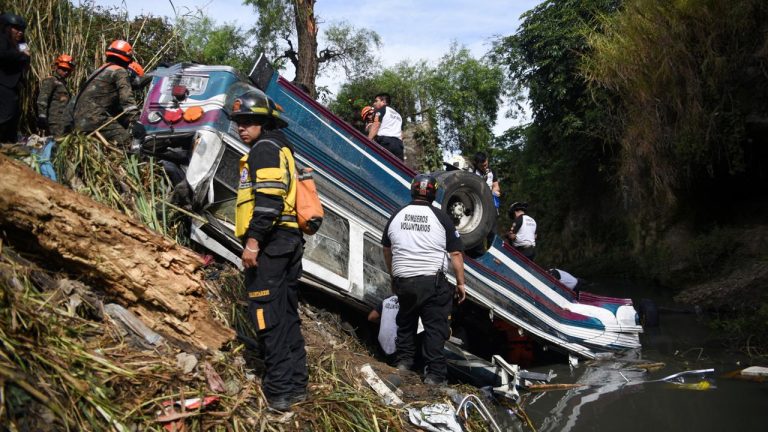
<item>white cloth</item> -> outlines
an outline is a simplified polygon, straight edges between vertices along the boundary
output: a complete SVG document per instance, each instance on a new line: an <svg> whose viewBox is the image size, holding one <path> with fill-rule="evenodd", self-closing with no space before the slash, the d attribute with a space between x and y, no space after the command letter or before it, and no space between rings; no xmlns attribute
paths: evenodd
<svg viewBox="0 0 768 432"><path fill-rule="evenodd" d="M409 419L412 424L431 432L462 432L463 430L457 419L452 407L449 405L441 403L437 403L422 407L421 409L409 408L408 411Z"/></svg>
<svg viewBox="0 0 768 432"><path fill-rule="evenodd" d="M380 320L380 327L378 336L378 340L384 352L389 355L394 354L396 350L396 344L397 330L396 317L399 311L399 303L397 295L394 295L383 300L382 305L382 310ZM425 330L422 324L421 317L418 321L417 334Z"/></svg>
<svg viewBox="0 0 768 432"><path fill-rule="evenodd" d="M559 280L561 283L570 289L574 289L578 283L578 279L569 273L561 269L556 269L560 276Z"/></svg>

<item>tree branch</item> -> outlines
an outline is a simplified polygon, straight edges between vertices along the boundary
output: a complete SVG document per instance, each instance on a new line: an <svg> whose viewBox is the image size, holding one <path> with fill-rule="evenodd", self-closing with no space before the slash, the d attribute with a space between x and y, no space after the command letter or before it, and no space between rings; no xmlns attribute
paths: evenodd
<svg viewBox="0 0 768 432"><path fill-rule="evenodd" d="M289 46L289 49L284 51L284 55L279 58L287 58L290 60L294 67L298 69L299 62L298 55L293 46L291 41L288 37L284 37Z"/></svg>

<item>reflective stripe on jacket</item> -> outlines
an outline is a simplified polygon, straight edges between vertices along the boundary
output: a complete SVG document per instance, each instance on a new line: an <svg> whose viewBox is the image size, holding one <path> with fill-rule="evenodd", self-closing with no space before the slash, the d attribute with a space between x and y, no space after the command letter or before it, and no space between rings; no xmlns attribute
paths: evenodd
<svg viewBox="0 0 768 432"><path fill-rule="evenodd" d="M249 153L241 158L239 165L240 178L237 196L237 203L235 219L235 235L240 238L247 235L261 241L267 233L276 227L298 230L295 205L296 199L296 173L295 162L291 149L278 139L274 139L267 133L265 137L258 140ZM250 165L249 160L253 161L255 157L262 161L267 160L271 161L253 170Z"/></svg>

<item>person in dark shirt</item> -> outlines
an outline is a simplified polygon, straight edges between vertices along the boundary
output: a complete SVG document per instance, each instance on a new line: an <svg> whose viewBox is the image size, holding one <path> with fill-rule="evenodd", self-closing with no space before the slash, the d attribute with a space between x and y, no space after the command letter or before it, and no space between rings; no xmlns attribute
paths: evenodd
<svg viewBox="0 0 768 432"><path fill-rule="evenodd" d="M5 13L0 16L0 143L15 143L18 138L18 125L20 117L19 96L24 74L30 64L30 52L23 36L26 28L26 22L21 16L11 13Z"/></svg>
<svg viewBox="0 0 768 432"><path fill-rule="evenodd" d="M262 387L270 409L281 412L289 410L291 405L306 400L307 374L305 342L301 333L298 309L298 280L302 272L303 238L297 222L296 203L296 167L291 143L279 129L289 125L273 101L258 89L253 88L234 100L229 117L236 123L240 139L251 149L240 161L240 180L238 188L235 221L235 235L243 241L242 263L245 270L245 284L248 292L249 316L264 347L265 365Z"/></svg>
<svg viewBox="0 0 768 432"><path fill-rule="evenodd" d="M66 54L61 54L56 59L53 75L46 78L41 82L37 103L38 116L37 123L39 130L47 131L54 136L60 136L66 133L71 129L73 121L72 116L68 109L68 105L71 98L71 94L66 81L75 66L74 59Z"/></svg>

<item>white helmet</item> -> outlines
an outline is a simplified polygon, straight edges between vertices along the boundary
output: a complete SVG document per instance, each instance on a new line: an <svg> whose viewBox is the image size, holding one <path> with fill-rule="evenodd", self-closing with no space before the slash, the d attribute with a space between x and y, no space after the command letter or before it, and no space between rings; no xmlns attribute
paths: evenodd
<svg viewBox="0 0 768 432"><path fill-rule="evenodd" d="M452 157L450 161L450 164L460 169L461 170L468 170L470 169L470 165L465 157L459 154L457 154Z"/></svg>

